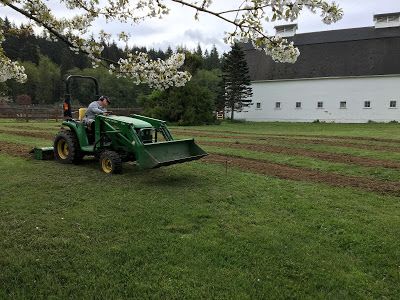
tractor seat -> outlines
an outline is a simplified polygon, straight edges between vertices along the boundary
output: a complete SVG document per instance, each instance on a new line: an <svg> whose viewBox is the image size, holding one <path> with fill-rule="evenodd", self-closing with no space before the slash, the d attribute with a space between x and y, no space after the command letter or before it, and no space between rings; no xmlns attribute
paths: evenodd
<svg viewBox="0 0 400 300"><path fill-rule="evenodd" d="M79 108L79 112L78 119L81 121L83 121L84 118L87 110L87 108Z"/></svg>

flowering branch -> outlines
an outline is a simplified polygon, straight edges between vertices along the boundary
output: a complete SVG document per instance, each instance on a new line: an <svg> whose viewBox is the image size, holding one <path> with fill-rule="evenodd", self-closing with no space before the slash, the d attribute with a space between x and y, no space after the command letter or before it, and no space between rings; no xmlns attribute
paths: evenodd
<svg viewBox="0 0 400 300"><path fill-rule="evenodd" d="M152 60L144 53L128 53L127 58L122 58L117 61L113 61L102 56L103 47L102 42L110 39L111 35L103 30L97 35L97 40L84 38L89 36L92 25L98 18L104 18L106 22L137 23L153 18L161 18L169 13L168 3L176 3L196 11L194 16L197 20L200 13L207 14L233 26L234 30L226 34L225 42L231 44L238 41L251 41L255 48L263 51L276 61L294 63L297 59L299 52L292 43L283 38L266 35L263 22L273 22L277 20L293 21L298 18L301 11L305 8L315 13L319 10L323 22L327 24L338 21L342 18L343 12L334 2L330 4L324 0L244 0L240 6L217 12L211 8L212 0L107 0L103 1L93 0L58 0L60 4L73 13L71 18L56 18L45 0L0 0L0 4L8 7L19 13L35 23L39 27L43 28L50 38L63 41L76 53L82 53L88 56L95 68L101 63L106 65L110 72L120 77L130 78L136 84L147 83L151 86L160 89L165 89L171 86L183 86L191 77L190 73L179 71L184 61L184 54L175 54L165 61L159 60ZM22 81L26 78L23 67L10 60L4 55L1 44L4 38L3 32L0 31L0 82L13 78ZM127 42L130 36L124 32L118 34L120 40Z"/></svg>

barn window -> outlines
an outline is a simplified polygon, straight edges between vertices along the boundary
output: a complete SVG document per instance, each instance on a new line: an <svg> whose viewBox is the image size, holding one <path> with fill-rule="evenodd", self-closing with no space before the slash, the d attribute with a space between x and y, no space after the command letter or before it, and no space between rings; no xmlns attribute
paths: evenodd
<svg viewBox="0 0 400 300"><path fill-rule="evenodd" d="M392 100L391 102L390 100L390 108L396 108L397 106L397 101Z"/></svg>
<svg viewBox="0 0 400 300"><path fill-rule="evenodd" d="M345 109L347 106L347 102L345 101L341 101L340 103L340 107L341 109Z"/></svg>
<svg viewBox="0 0 400 300"><path fill-rule="evenodd" d="M370 101L364 101L364 108L370 108L371 106L371 105Z"/></svg>
<svg viewBox="0 0 400 300"><path fill-rule="evenodd" d="M275 107L276 109L280 109L281 107L281 102L275 102Z"/></svg>
<svg viewBox="0 0 400 300"><path fill-rule="evenodd" d="M301 108L301 102L296 102L296 108Z"/></svg>
<svg viewBox="0 0 400 300"><path fill-rule="evenodd" d="M324 102L321 101L317 102L317 108L323 108L323 103Z"/></svg>
<svg viewBox="0 0 400 300"><path fill-rule="evenodd" d="M261 103L259 102L256 103L256 108L259 109L261 109Z"/></svg>
<svg viewBox="0 0 400 300"><path fill-rule="evenodd" d="M384 17L377 17L376 20L378 23L382 23L387 21L387 17L386 16Z"/></svg>

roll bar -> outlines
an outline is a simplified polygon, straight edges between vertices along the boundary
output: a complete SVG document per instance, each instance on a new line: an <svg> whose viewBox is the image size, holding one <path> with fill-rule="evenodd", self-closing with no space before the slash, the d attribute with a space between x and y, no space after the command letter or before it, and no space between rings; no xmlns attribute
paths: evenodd
<svg viewBox="0 0 400 300"><path fill-rule="evenodd" d="M98 82L96 78L90 76L76 75L70 75L66 77L65 81L66 85L66 89L64 97L64 106L63 104L64 117L68 118L72 118L71 103L72 99L71 98L70 86L72 81L72 79L76 78L78 79L91 80L94 82L95 86L95 93L96 91L95 99L98 99L100 96L99 90L99 86Z"/></svg>

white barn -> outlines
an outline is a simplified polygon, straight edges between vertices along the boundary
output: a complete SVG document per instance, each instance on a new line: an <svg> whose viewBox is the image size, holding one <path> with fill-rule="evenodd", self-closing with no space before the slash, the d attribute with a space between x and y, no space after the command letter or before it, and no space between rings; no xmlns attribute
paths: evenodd
<svg viewBox="0 0 400 300"><path fill-rule="evenodd" d="M400 121L400 13L374 15L375 27L368 27L300 34L296 34L297 25L293 24L276 27L277 33L291 39L301 52L298 62L294 64L278 64L261 52L256 50L249 44L244 45L252 83L253 95L253 105L248 108L244 112L236 113L235 118L253 121L272 121L311 122L316 120L329 122L360 123L371 121L381 122Z"/></svg>

